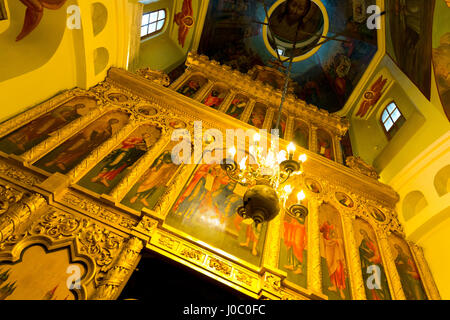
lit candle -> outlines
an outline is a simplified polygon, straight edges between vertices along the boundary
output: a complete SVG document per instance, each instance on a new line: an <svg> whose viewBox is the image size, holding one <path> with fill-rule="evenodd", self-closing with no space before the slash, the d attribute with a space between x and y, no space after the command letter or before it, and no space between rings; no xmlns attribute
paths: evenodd
<svg viewBox="0 0 450 320"><path fill-rule="evenodd" d="M286 153L286 151L285 150L281 150L277 155L277 160L279 164L286 160L287 160Z"/></svg>
<svg viewBox="0 0 450 320"><path fill-rule="evenodd" d="M304 192L302 189L297 195L298 202L301 203L305 198L306 197Z"/></svg>
<svg viewBox="0 0 450 320"><path fill-rule="evenodd" d="M296 149L296 148L293 142L292 142L287 146L287 150L289 157L289 159L292 160L294 153Z"/></svg>
<svg viewBox="0 0 450 320"><path fill-rule="evenodd" d="M246 168L246 164L247 156L244 157L244 159L243 157L239 163L240 170L245 170Z"/></svg>

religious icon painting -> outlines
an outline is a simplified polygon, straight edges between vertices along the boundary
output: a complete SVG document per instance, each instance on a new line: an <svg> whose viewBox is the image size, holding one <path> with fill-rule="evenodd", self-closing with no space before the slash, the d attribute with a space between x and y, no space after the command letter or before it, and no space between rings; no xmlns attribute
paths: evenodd
<svg viewBox="0 0 450 320"><path fill-rule="evenodd" d="M336 192L335 195L337 201L342 205L348 208L352 208L354 207L354 203L352 199L347 195L344 193L340 192Z"/></svg>
<svg viewBox="0 0 450 320"><path fill-rule="evenodd" d="M376 208L371 206L367 208L371 216L375 219L380 222L382 222L386 221L386 216L383 212Z"/></svg>
<svg viewBox="0 0 450 320"><path fill-rule="evenodd" d="M322 192L322 188L319 182L315 181L316 180L310 179L309 178L305 180L305 183L307 187L311 192L315 193L319 194L318 193Z"/></svg>
<svg viewBox="0 0 450 320"><path fill-rule="evenodd" d="M137 129L117 146L114 150L101 161L78 182L79 185L99 194L108 194L133 167L137 162L161 137L161 130L155 126L147 125L143 125Z"/></svg>
<svg viewBox="0 0 450 320"><path fill-rule="evenodd" d="M111 111L96 120L74 136L70 138L35 163L33 165L50 173L58 172L63 173L67 173L83 160L91 152L98 147L129 122L129 115L120 111Z"/></svg>
<svg viewBox="0 0 450 320"><path fill-rule="evenodd" d="M186 123L185 122L178 119L171 119L168 124L169 124L170 127L174 129L183 129L187 127Z"/></svg>
<svg viewBox="0 0 450 320"><path fill-rule="evenodd" d="M238 207L242 205L242 191L227 175L220 165L212 164L202 164L197 166L166 218L165 224L192 236L251 264L260 265L266 232L266 223L255 225L251 219L244 219L237 214Z"/></svg>
<svg viewBox="0 0 450 320"><path fill-rule="evenodd" d="M205 105L215 109L218 110L223 102L229 91L220 87L214 87L204 99L202 102Z"/></svg>
<svg viewBox="0 0 450 320"><path fill-rule="evenodd" d="M293 142L298 146L307 149L309 148L309 130L308 126L304 122L297 120L296 120L294 124Z"/></svg>
<svg viewBox="0 0 450 320"><path fill-rule="evenodd" d="M282 222L282 230L280 242L279 263L279 268L287 273L287 280L305 288L307 287L307 217L296 216L289 214L286 210ZM292 195L294 195L298 192L296 190L287 200L287 206L288 206L296 202L296 199L292 199Z"/></svg>
<svg viewBox="0 0 450 320"><path fill-rule="evenodd" d="M150 117L155 115L159 112L158 111L156 108L146 105L145 106L141 106L138 108L138 112L146 116L150 116Z"/></svg>
<svg viewBox="0 0 450 320"><path fill-rule="evenodd" d="M77 119L93 111L97 104L95 99L91 97L81 97L76 97L35 119L2 138L0 140L0 150L8 154L14 154L19 155L29 150L51 136L55 132Z"/></svg>
<svg viewBox="0 0 450 320"><path fill-rule="evenodd" d="M273 117L271 129L273 130L274 129L278 129L279 135L280 138L284 138L285 131L286 127L286 121L287 123L286 117L283 113L280 118L280 123L278 127L279 128L275 127L277 126L278 116L278 112L275 112Z"/></svg>
<svg viewBox="0 0 450 320"><path fill-rule="evenodd" d="M391 296L382 258L376 235L372 227L365 221L360 218L354 220L355 239L358 247L362 274L366 296L367 300L391 300Z"/></svg>
<svg viewBox="0 0 450 320"><path fill-rule="evenodd" d="M121 203L140 212L144 207L151 210L153 209L162 195L167 189L169 184L174 178L181 165L172 163L172 148L179 142L173 141L167 145L158 157L154 161L146 172L141 177L138 181L130 190L123 199Z"/></svg>
<svg viewBox="0 0 450 320"><path fill-rule="evenodd" d="M337 209L328 203L324 203L319 208L320 242L321 265L323 278L323 293L327 295L332 300L346 300L351 299L351 293L349 285L349 276L345 250L343 233L340 214Z"/></svg>
<svg viewBox="0 0 450 320"><path fill-rule="evenodd" d="M129 99L129 97L121 93L109 93L107 97L110 101L118 103L124 103L128 101Z"/></svg>
<svg viewBox="0 0 450 320"><path fill-rule="evenodd" d="M201 87L206 84L207 80L203 77L199 76L193 76L182 85L177 91L179 93L183 94L183 95L191 98L199 91Z"/></svg>
<svg viewBox="0 0 450 320"><path fill-rule="evenodd" d="M317 139L318 153L328 159L333 160L334 160L334 150L332 140L330 135L326 132L320 129L318 130L317 131Z"/></svg>
<svg viewBox="0 0 450 320"><path fill-rule="evenodd" d="M426 300L428 299L424 288L420 274L409 247L405 240L394 234L392 234L388 237L395 263L406 299L407 300Z"/></svg>
<svg viewBox="0 0 450 320"><path fill-rule="evenodd" d="M226 112L226 114L227 114L239 120L244 111L249 101L247 97L239 94L235 96L231 102L231 103Z"/></svg>
<svg viewBox="0 0 450 320"><path fill-rule="evenodd" d="M248 123L260 129L262 129L265 119L267 110L266 106L260 103L256 103L250 116Z"/></svg>

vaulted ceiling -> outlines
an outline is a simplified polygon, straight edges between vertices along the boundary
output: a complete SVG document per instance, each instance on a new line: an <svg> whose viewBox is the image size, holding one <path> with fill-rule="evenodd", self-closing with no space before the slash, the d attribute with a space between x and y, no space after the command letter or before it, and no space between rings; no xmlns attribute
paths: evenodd
<svg viewBox="0 0 450 320"><path fill-rule="evenodd" d="M377 29L371 30L367 27L367 21L370 15L366 14L368 5L375 4L375 0L267 0L263 1L233 0L210 0L209 6L198 51L221 63L228 65L245 73L257 65L279 68L282 72L288 65L288 60L294 50L291 77L296 83L295 93L299 98L332 112L340 111L344 106L377 52ZM278 60L280 54L280 59L286 61L281 66Z"/></svg>

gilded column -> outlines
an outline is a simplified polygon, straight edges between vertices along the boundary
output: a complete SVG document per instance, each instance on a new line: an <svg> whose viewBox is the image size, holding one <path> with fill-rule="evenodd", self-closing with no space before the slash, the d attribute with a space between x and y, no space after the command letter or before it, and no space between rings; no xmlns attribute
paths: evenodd
<svg viewBox="0 0 450 320"><path fill-rule="evenodd" d="M334 140L335 149L336 161L339 163L343 164L343 157L342 150L340 142L342 138L336 135L333 140Z"/></svg>
<svg viewBox="0 0 450 320"><path fill-rule="evenodd" d="M116 299L119 293L118 290L132 271L139 257L140 252L143 248L144 244L142 240L133 236L125 244L110 270L109 270L92 297L92 300L111 300Z"/></svg>
<svg viewBox="0 0 450 320"><path fill-rule="evenodd" d="M145 155L140 158L133 167L121 180L113 189L110 193L111 197L116 201L121 201L131 187L137 182L140 177L152 164L156 160L160 153L166 146L170 141L172 134L166 133L162 138L153 145L151 149L146 152Z"/></svg>
<svg viewBox="0 0 450 320"><path fill-rule="evenodd" d="M263 256L263 265L272 269L277 269L278 267L279 256L280 246L280 236L282 232L282 228L281 224L283 213L279 213L273 220L268 223L268 228L267 230Z"/></svg>
<svg viewBox="0 0 450 320"><path fill-rule="evenodd" d="M26 223L32 214L46 204L46 200L42 196L38 194L33 194L30 196L26 196L21 200L13 205L11 207L8 211L0 216L0 243L6 240L9 236L13 235L20 225Z"/></svg>
<svg viewBox="0 0 450 320"><path fill-rule="evenodd" d="M177 91L192 74L192 70L191 68L187 68L184 73L169 86L169 88L175 90L173 91Z"/></svg>
<svg viewBox="0 0 450 320"><path fill-rule="evenodd" d="M266 114L262 129L266 129L268 132L269 133L271 132L271 128L273 120L273 118L275 114L274 109L270 108L268 108L266 112Z"/></svg>
<svg viewBox="0 0 450 320"><path fill-rule="evenodd" d="M256 102L255 100L251 99L250 99L248 103L246 108L241 116L241 121L248 123L250 116L253 110L254 106Z"/></svg>
<svg viewBox="0 0 450 320"><path fill-rule="evenodd" d="M208 81L192 98L192 99L202 102L203 100L206 96L209 91L213 88L214 84L215 83L210 80L208 80Z"/></svg>
<svg viewBox="0 0 450 320"><path fill-rule="evenodd" d="M183 164L181 168L178 172L176 177L172 181L163 195L159 199L155 207L154 212L157 216L164 219L168 211L189 179L190 176L197 166L194 164Z"/></svg>
<svg viewBox="0 0 450 320"><path fill-rule="evenodd" d="M23 160L29 163L33 163L34 162L50 150L51 150L96 119L104 112L104 108L100 107L92 111L87 114L87 115L77 119L60 129L55 132L47 139L40 143L21 155L20 156Z"/></svg>
<svg viewBox="0 0 450 320"><path fill-rule="evenodd" d="M355 219L355 215L351 216L347 213L343 213L343 227L347 253L349 258L349 269L351 285L352 296L354 300L367 300L366 296L363 277L362 276L362 270L359 253L355 239L353 224L353 220Z"/></svg>
<svg viewBox="0 0 450 320"><path fill-rule="evenodd" d="M294 123L295 121L293 117L288 117L286 123L286 127L284 137L285 140L292 141L293 137Z"/></svg>
<svg viewBox="0 0 450 320"><path fill-rule="evenodd" d="M137 125L135 121L131 121L122 128L111 137L94 150L84 159L77 165L71 170L67 174L71 183L75 182L83 176L90 170L100 161L105 157L129 135L136 129Z"/></svg>
<svg viewBox="0 0 450 320"><path fill-rule="evenodd" d="M235 98L236 94L237 93L232 90L231 89L229 93L227 96L224 100L219 109L217 110L224 113L225 113L233 100Z"/></svg>
<svg viewBox="0 0 450 320"><path fill-rule="evenodd" d="M377 230L378 237L382 254L384 255L385 267L387 271L387 274L390 280L392 296L394 300L406 300L406 298L402 286L399 274L398 273L392 253L387 234L383 231Z"/></svg>
<svg viewBox="0 0 450 320"><path fill-rule="evenodd" d="M422 248L412 242L408 241L412 252L421 275L422 281L428 296L432 300L441 300L441 298L437 287L428 265L425 258Z"/></svg>
<svg viewBox="0 0 450 320"><path fill-rule="evenodd" d="M317 126L313 125L311 125L310 128L310 140L309 147L310 151L317 153L318 152L317 141Z"/></svg>
<svg viewBox="0 0 450 320"><path fill-rule="evenodd" d="M308 234L308 252L307 254L308 262L307 279L308 289L318 293L322 293L322 272L321 267L320 244L320 236L319 209L318 211L321 201L313 198L308 199L309 206L308 223L309 227Z"/></svg>

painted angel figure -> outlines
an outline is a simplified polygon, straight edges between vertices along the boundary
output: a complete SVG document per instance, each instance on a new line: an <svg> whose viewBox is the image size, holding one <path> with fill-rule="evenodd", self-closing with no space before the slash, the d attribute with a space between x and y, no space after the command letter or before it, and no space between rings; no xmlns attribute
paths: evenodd
<svg viewBox="0 0 450 320"><path fill-rule="evenodd" d="M381 97L383 89L387 82L387 79L383 79L383 76L380 76L371 87L370 90L365 93L363 102L361 104L356 116L364 117L370 109L372 107L378 102Z"/></svg>
<svg viewBox="0 0 450 320"><path fill-rule="evenodd" d="M20 0L27 8L26 10L24 24L21 33L17 36L16 41L21 40L34 30L39 24L43 16L44 8L54 10L60 9L64 5L67 0Z"/></svg>
<svg viewBox="0 0 450 320"><path fill-rule="evenodd" d="M193 12L192 5L192 0L184 0L183 3L181 12L175 14L174 19L175 23L179 26L178 35L178 41L180 45L184 48L186 38L189 32L189 30L194 24Z"/></svg>

